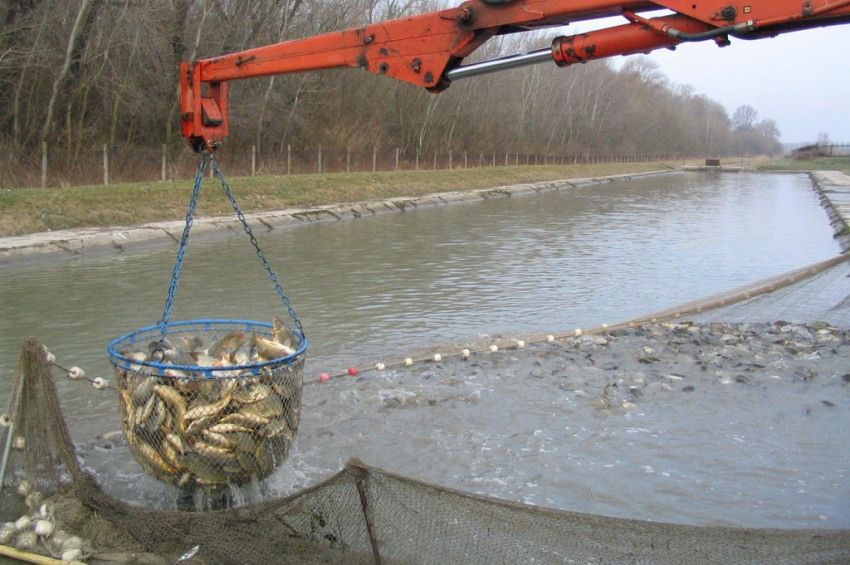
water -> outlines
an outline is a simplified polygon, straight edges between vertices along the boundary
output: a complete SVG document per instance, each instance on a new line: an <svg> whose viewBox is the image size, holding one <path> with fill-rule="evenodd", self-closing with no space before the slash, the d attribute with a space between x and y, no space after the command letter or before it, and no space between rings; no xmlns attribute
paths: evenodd
<svg viewBox="0 0 850 565"><path fill-rule="evenodd" d="M430 345L495 335L556 331L620 321L777 274L836 255L839 250L807 176L744 174L680 174L577 188L545 194L383 215L371 219L308 226L260 234L260 241L298 311L311 341L306 375L367 363ZM104 351L109 339L159 320L173 262L173 248L124 256L86 257L0 273L0 375L6 377L14 368L21 338L33 334L44 341L62 364L83 366L89 375L112 376ZM172 319L226 317L268 320L281 307L243 233L231 238L194 242L190 248ZM345 461L320 452L321 438L310 424L309 409L322 417L357 418L360 400L352 389L318 407L313 386L305 391L305 418L292 460L273 479L278 487L317 480ZM58 384L74 439L81 443L119 427L115 392L99 393L80 383L63 381ZM435 414L413 413L395 429L354 436L354 451L369 463L369 452L393 453L391 446ZM131 464L95 467L105 483L138 480L138 469ZM161 501L162 493L153 479L141 482L133 497L148 504ZM532 406L552 391L522 388L517 401ZM462 418L445 429L446 436L468 433ZM663 438L652 438L661 452L675 453L677 446ZM451 475L443 458L430 464L442 479ZM499 464L509 472L516 463L506 454ZM451 456L462 461L468 448L460 444ZM484 487L493 472L482 472Z"/></svg>

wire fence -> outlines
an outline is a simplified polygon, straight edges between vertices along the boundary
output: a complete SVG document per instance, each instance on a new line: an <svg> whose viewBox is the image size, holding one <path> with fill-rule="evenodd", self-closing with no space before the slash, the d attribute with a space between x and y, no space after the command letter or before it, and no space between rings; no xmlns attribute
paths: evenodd
<svg viewBox="0 0 850 565"><path fill-rule="evenodd" d="M257 146L230 147L219 152L217 158L235 176L314 174L460 169L507 166L543 166L612 163L681 162L690 157L672 153L643 153L627 154L583 152L579 153L553 153L505 149L485 152L459 151L415 151L398 147L372 146L328 150L320 146L306 147L276 146L273 150L260 152ZM165 182L191 179L197 166L197 157L187 148L175 148L165 145L158 150L148 147L114 149L105 144L74 149L54 148L43 142L40 155L31 154L15 157L7 156L0 177L0 188L105 185L127 182Z"/></svg>

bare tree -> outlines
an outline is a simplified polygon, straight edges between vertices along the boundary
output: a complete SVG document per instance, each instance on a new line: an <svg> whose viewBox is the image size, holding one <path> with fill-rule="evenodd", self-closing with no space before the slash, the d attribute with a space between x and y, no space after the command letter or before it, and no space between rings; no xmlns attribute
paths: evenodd
<svg viewBox="0 0 850 565"><path fill-rule="evenodd" d="M91 18L101 0L82 0L68 41L65 59L57 77L54 81L51 96L48 103L46 114L41 134L41 140L45 141L49 138L54 126L53 118L56 105L61 89L70 74L79 75L79 57L85 42L85 34L92 22Z"/></svg>
<svg viewBox="0 0 850 565"><path fill-rule="evenodd" d="M733 112L732 123L734 129L740 131L748 131L753 129L758 113L752 106L746 105L742 105Z"/></svg>

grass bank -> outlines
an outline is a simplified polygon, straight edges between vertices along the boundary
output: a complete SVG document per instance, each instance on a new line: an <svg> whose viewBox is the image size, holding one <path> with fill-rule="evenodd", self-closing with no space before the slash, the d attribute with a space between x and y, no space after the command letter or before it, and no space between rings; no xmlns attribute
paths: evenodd
<svg viewBox="0 0 850 565"><path fill-rule="evenodd" d="M850 156L833 156L829 157L820 157L809 159L803 159L799 160L784 158L772 160L760 166L758 170L838 170L850 175Z"/></svg>
<svg viewBox="0 0 850 565"><path fill-rule="evenodd" d="M631 173L662 169L673 165L657 163L614 163L582 165L495 167L455 170L445 170L345 173L281 176L235 177L229 181L244 211L251 212L405 196L418 196L431 193L474 189L552 180ZM64 229L112 226L129 226L158 221L183 219L192 189L192 180L167 182L150 182L56 188L0 189L0 237ZM217 180L206 180L203 195L197 211L198 216L219 216L233 214Z"/></svg>

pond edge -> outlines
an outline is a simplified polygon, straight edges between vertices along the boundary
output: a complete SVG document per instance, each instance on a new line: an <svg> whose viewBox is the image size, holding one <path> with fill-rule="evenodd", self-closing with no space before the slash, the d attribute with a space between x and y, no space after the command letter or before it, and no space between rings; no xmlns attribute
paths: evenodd
<svg viewBox="0 0 850 565"><path fill-rule="evenodd" d="M597 177L577 178L437 193L420 196L401 196L392 198L250 213L244 215L249 224L258 234L296 226L369 217L384 213L409 211L424 208L559 190L631 179L678 173L680 169L659 170ZM129 226L72 229L52 231L0 238L0 265L22 266L30 263L98 254L118 254L167 245L178 246L185 223L184 219ZM243 230L236 216L218 216L214 217L195 217L192 229L193 239L232 235Z"/></svg>

